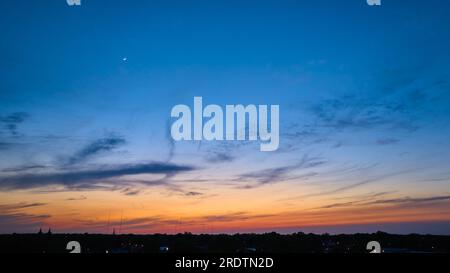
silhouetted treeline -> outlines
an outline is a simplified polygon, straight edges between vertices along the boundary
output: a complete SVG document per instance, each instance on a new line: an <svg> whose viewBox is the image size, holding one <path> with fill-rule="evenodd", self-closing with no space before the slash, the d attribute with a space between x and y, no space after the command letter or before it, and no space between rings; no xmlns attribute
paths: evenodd
<svg viewBox="0 0 450 273"><path fill-rule="evenodd" d="M0 252L17 253L68 253L66 246L69 241L79 241L83 253L156 253L160 252L183 253L304 253L367 253L366 246L369 241L378 241L385 252L409 253L413 252L436 253L450 253L450 236L418 235L393 235L381 232L372 234L334 235L325 234L321 235L298 233L287 235L272 233L258 234L212 235L206 234L196 235L188 233L173 235L160 234L148 235L131 235L69 234L24 234L0 235Z"/></svg>

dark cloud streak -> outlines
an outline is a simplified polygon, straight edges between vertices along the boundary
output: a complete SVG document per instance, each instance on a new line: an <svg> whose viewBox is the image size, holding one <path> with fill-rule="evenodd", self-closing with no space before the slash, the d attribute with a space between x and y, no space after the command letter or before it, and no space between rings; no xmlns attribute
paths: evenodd
<svg viewBox="0 0 450 273"><path fill-rule="evenodd" d="M188 166L165 163L149 163L147 164L109 166L105 168L100 168L93 170L79 170L57 173L35 174L28 174L18 175L0 178L0 189L5 190L27 189L43 187L51 185L61 185L70 188L74 187L89 188L99 186L99 184L117 183L117 181L109 182L107 180L120 178L120 177L129 175L150 174L158 174L173 175L181 172L185 172L194 170L194 167Z"/></svg>
<svg viewBox="0 0 450 273"><path fill-rule="evenodd" d="M29 114L25 112L16 112L4 117L0 117L0 121L4 126L11 134L15 136L18 134L17 130L17 126L22 123L29 119Z"/></svg>
<svg viewBox="0 0 450 273"><path fill-rule="evenodd" d="M111 151L125 144L126 144L126 140L122 137L114 136L109 136L109 137L98 139L90 143L69 159L68 164L74 164L82 162L92 157L101 153Z"/></svg>

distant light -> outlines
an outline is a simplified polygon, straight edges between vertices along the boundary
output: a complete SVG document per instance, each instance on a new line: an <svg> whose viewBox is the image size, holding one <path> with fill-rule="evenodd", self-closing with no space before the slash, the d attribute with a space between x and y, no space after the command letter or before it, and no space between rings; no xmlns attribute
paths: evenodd
<svg viewBox="0 0 450 273"><path fill-rule="evenodd" d="M168 252L169 251L169 247L162 246L161 248L160 246L160 252Z"/></svg>
<svg viewBox="0 0 450 273"><path fill-rule="evenodd" d="M121 60L124 62L125 62L129 59L126 57L125 57Z"/></svg>

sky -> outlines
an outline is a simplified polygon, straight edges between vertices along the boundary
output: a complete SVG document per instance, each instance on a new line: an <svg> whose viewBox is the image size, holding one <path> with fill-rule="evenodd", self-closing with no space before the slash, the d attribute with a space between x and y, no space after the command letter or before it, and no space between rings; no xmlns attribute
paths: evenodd
<svg viewBox="0 0 450 273"><path fill-rule="evenodd" d="M296 232L337 233L374 232L450 234L450 41L450 3L446 0L419 1L383 0L381 6L368 6L365 0L267 1L168 1L82 0L81 6L70 6L63 0L39 1L0 1L0 233L31 232L49 228L56 232L125 233L175 233ZM172 107L178 104L193 105L194 96L202 96L204 104L280 105L280 146L276 152L261 152L256 141L174 141L170 134Z"/></svg>

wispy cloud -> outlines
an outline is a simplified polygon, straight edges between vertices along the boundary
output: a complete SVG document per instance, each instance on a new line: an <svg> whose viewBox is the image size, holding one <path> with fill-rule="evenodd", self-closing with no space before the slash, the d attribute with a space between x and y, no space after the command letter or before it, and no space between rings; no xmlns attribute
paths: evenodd
<svg viewBox="0 0 450 273"><path fill-rule="evenodd" d="M10 168L3 169L2 172L13 172L18 173L22 172L39 170L48 168L48 166L40 165L28 165L24 166L21 166Z"/></svg>
<svg viewBox="0 0 450 273"><path fill-rule="evenodd" d="M321 158L317 157L310 157L306 154L299 163L292 165L265 169L253 172L245 173L241 175L237 178L235 180L239 182L256 182L256 185L247 185L243 187L250 188L262 185L269 183L273 183L280 182L288 180L298 179L310 177L317 174L313 172L299 174L295 174L296 171L301 170L317 167L323 165L327 163L327 161Z"/></svg>
<svg viewBox="0 0 450 273"><path fill-rule="evenodd" d="M299 196L282 199L279 201L284 201L297 199L301 199L313 197L331 195L352 190L352 189L360 187L365 185L382 181L386 179L398 176L404 174L411 173L417 170L405 170L393 172L377 175L370 176L366 174L367 178L357 182L348 184L343 186L328 190L320 191L322 192L311 193ZM343 182L341 177L337 182Z"/></svg>
<svg viewBox="0 0 450 273"><path fill-rule="evenodd" d="M312 107L311 110L318 119L318 126L338 130L356 130L373 129L378 128L412 131L416 130L418 126L411 117L411 114L405 106L404 102L392 99L383 101L381 100L376 101L372 98L357 97L348 95L332 99L324 100Z"/></svg>
<svg viewBox="0 0 450 273"><path fill-rule="evenodd" d="M27 203L21 202L23 203L7 204L0 204L0 211L4 211L2 212L8 211L6 212L20 210L33 207L37 207L46 205L46 203Z"/></svg>
<svg viewBox="0 0 450 273"><path fill-rule="evenodd" d="M80 220L74 222L79 222L75 225L80 225L84 228L85 227L91 230L106 230L114 229L117 233L124 232L134 232L140 230L146 230L162 226L166 226L175 225L181 223L177 220L171 219L167 219L161 216L157 215L155 216L143 217L131 218L123 217L117 220L107 221Z"/></svg>
<svg viewBox="0 0 450 273"><path fill-rule="evenodd" d="M230 153L222 152L215 152L211 153L206 156L206 160L211 163L215 163L230 162L234 160L234 155L233 157Z"/></svg>
<svg viewBox="0 0 450 273"><path fill-rule="evenodd" d="M398 143L399 141L398 139L388 138L384 138L382 139L378 139L376 143L379 145L392 145Z"/></svg>
<svg viewBox="0 0 450 273"><path fill-rule="evenodd" d="M445 196L441 196L421 197L423 198L418 197L414 198L408 197L388 199L379 199L375 200L365 199L346 202L335 203L319 207L316 209L327 209L345 207L349 207L357 205L359 206L380 205L388 205L409 204L411 205L416 204L450 201L450 196L443 195Z"/></svg>
<svg viewBox="0 0 450 273"><path fill-rule="evenodd" d="M77 201L86 200L87 198L86 196L82 195L78 197L73 197L65 199L67 201Z"/></svg>
<svg viewBox="0 0 450 273"><path fill-rule="evenodd" d="M403 197L405 198L388 199L378 200L367 203L368 204L407 204L420 203L437 202L444 201L448 201L450 200L450 196L432 196L430 197L419 198Z"/></svg>
<svg viewBox="0 0 450 273"><path fill-rule="evenodd" d="M271 214L254 214L243 211L233 212L227 213L206 215L182 219L180 218L170 218L159 215L144 217L129 218L125 217L111 221L98 221L82 220L77 222L83 227L89 227L89 229L102 229L100 230L115 228L117 232L142 232L142 230L149 230L160 227L164 227L165 229L169 229L169 227L181 227L185 228L200 227L205 225L205 223L213 223L217 224L224 223L248 221L273 217L277 215Z"/></svg>
<svg viewBox="0 0 450 273"><path fill-rule="evenodd" d="M50 218L50 215L44 214L37 214L37 215L24 212L23 210L30 209L28 208L38 207L46 205L45 203L16 203L14 204L0 204L0 232L9 232L13 228L15 232L29 232L36 229L38 227L43 225L46 219Z"/></svg>
<svg viewBox="0 0 450 273"><path fill-rule="evenodd" d="M191 171L195 169L194 167L167 163L150 163L146 164L132 164L108 166L89 170L79 170L59 172L49 173L14 175L0 178L0 189L5 190L30 189L54 185L58 185L74 189L100 189L106 184L123 187L127 183L120 184L117 179L128 175L151 174L156 174L173 175L178 173ZM163 184L167 181L159 180L159 184ZM135 181L142 184L148 181Z"/></svg>
<svg viewBox="0 0 450 273"><path fill-rule="evenodd" d="M173 158L175 156L176 148L176 144L174 140L171 135L171 125L170 120L167 120L166 123L165 134L166 132L165 137L168 143L168 155L167 162L170 162Z"/></svg>
<svg viewBox="0 0 450 273"><path fill-rule="evenodd" d="M17 128L19 124L20 124L26 121L30 116L28 113L24 112L16 112L9 115L2 117L0 115L0 121L7 130L14 136L18 134Z"/></svg>
<svg viewBox="0 0 450 273"><path fill-rule="evenodd" d="M302 109L297 115L301 115L301 119L291 121L283 130L283 136L289 144L295 146L331 142L340 147L355 133L363 133L374 132L394 135L378 139L374 144L381 145L393 145L399 143L405 135L409 135L426 126L433 121L425 120L436 106L441 107L448 102L448 92L440 92L435 89L443 89L442 85L436 86L436 78L443 77L438 75L431 79L424 78L421 74L430 68L425 65L416 67L382 71L380 75L373 75L374 83L370 90L365 87L355 91L351 90L343 94L317 98L306 102L296 103L295 111ZM439 80L439 82L446 82L446 80ZM343 139L336 139L337 135Z"/></svg>
<svg viewBox="0 0 450 273"><path fill-rule="evenodd" d="M233 212L235 213L221 214L213 215L209 215L201 217L201 220L204 220L208 222L222 222L239 221L243 221L252 219L265 218L273 217L275 215L273 214L251 214L247 212Z"/></svg>
<svg viewBox="0 0 450 273"><path fill-rule="evenodd" d="M216 163L228 163L234 161L236 158L234 154L241 148L245 146L245 143L225 142L218 142L214 143L202 143L201 148L205 154L204 158L206 162L215 164Z"/></svg>

